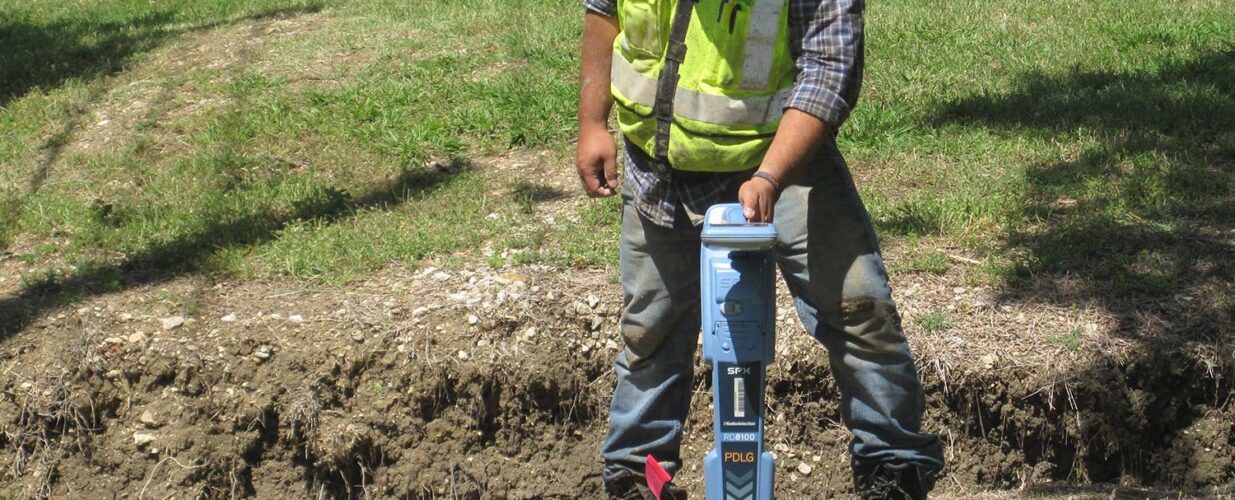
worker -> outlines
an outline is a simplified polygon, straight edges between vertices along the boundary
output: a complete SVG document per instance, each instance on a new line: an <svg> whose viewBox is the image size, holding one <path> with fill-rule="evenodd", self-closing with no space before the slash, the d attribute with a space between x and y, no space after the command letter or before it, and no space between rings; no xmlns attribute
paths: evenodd
<svg viewBox="0 0 1235 500"><path fill-rule="evenodd" d="M855 0L585 0L576 167L585 191L592 197L622 196L620 271L624 305L619 328L625 345L615 362L616 382L602 451L604 488L610 498L642 498L646 493L641 473L646 456L653 456L672 473L682 468L680 446L693 388L693 370L700 326L699 229L708 206L737 201L750 222L775 222L778 229L775 257L806 331L825 346L840 395L840 417L852 434L850 452L856 492L864 498L925 498L944 462L939 436L921 432L924 393L891 293L874 230L835 138L857 101L864 65L864 2ZM607 125L615 106L624 154L623 173L619 182L617 144ZM778 425L820 425L790 419Z"/></svg>

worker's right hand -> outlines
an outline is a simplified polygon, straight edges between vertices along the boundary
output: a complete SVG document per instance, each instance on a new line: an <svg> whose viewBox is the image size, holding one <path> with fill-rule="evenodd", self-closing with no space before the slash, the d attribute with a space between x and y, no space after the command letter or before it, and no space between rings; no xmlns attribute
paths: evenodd
<svg viewBox="0 0 1235 500"><path fill-rule="evenodd" d="M616 194L619 185L616 168L617 155L615 142L613 137L604 126L581 127L576 154L576 167L585 190L591 197L607 197Z"/></svg>

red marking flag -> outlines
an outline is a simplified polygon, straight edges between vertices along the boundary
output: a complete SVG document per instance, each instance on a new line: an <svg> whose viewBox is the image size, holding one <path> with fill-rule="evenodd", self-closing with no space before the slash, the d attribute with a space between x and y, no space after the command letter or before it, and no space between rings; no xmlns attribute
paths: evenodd
<svg viewBox="0 0 1235 500"><path fill-rule="evenodd" d="M650 490L657 500L662 500L661 496L665 485L671 480L670 474L663 469L655 458L650 455L647 458L645 466L645 476Z"/></svg>

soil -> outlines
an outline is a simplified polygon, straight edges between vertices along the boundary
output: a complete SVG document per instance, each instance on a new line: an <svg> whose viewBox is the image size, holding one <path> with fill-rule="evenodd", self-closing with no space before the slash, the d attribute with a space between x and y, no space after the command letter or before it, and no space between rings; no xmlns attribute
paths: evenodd
<svg viewBox="0 0 1235 500"><path fill-rule="evenodd" d="M3 342L0 354L0 464L5 472L0 494L21 497L71 496L140 498L249 496L378 497L599 497L597 448L603 436L612 378L610 364L619 349L616 326L621 296L609 273L526 266L503 269L388 269L368 281L343 288L303 289L282 282L222 281L188 278L93 298L45 315ZM939 484L943 495L968 496L993 489L1037 487L1057 481L1113 482L1134 493L1146 486L1181 488L1203 496L1228 491L1235 476L1235 420L1230 403L1230 367L1204 367L1179 353L1161 352L1131 362L1092 367L1047 387L999 360L983 359L951 367L945 379L930 358L921 358L931 408L925 427L944 436L950 468ZM834 497L848 492L847 433L837 420L837 394L821 348L801 333L782 296L780 359L770 373L768 441L781 466L777 490L786 497ZM701 497L700 461L711 445L708 386L698 383L679 482ZM708 381L706 366L698 366L697 381ZM915 348L929 338L913 335Z"/></svg>

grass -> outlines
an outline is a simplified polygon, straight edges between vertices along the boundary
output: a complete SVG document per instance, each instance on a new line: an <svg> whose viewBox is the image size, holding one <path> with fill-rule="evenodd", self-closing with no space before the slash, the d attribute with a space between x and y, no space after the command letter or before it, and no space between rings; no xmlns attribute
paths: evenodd
<svg viewBox="0 0 1235 500"><path fill-rule="evenodd" d="M942 275L946 273L950 267L947 256L944 252L926 247L921 238L915 235L905 238L909 259L907 263L892 268L892 272L921 272Z"/></svg>
<svg viewBox="0 0 1235 500"><path fill-rule="evenodd" d="M1028 250L1013 268L1014 272L1077 270L1090 252L1108 252L1122 257L1133 245L1105 240L1118 238L1121 226L1169 225L1172 235L1187 235L1189 225L1226 218L1233 185L1231 169L1220 167L1234 155L1231 38L1235 25L1222 16L1230 2L1135 2L1090 2L1076 15L1062 15L1060 3L1022 4L1007 2L982 5L987 22L975 27L971 16L979 4L928 2L915 9L900 1L871 7L869 74L865 100L840 140L854 164L874 166L889 178L865 186L871 208L884 234L969 237L971 248L983 254L1006 253L1008 244ZM1190 15L1177 15L1175 9L1186 7Z"/></svg>
<svg viewBox="0 0 1235 500"><path fill-rule="evenodd" d="M936 333L941 332L948 328L953 322L951 317L946 313L934 311L920 316L916 319L917 324L929 333Z"/></svg>
<svg viewBox="0 0 1235 500"><path fill-rule="evenodd" d="M569 164L581 9L573 0L398 2L390 0L210 0L171 5L132 0L66 3L0 0L0 197L0 240L27 262L26 295L116 289L139 277L200 273L223 276L280 276L345 283L390 263L412 264L436 256L501 265L532 262L575 267L614 267L620 210L617 199L590 201L551 224L531 224L554 193L527 179L491 179L469 161L515 149L548 150ZM1032 276L1076 276L1092 282L1092 288L1160 298L1206 277L1230 278L1231 247L1223 238L1235 217L1235 25L1232 0L1048 2L960 2L891 0L869 6L867 72L862 101L839 137L878 229L885 239L931 238L983 261L982 273L1011 287ZM927 249L912 254L901 271L945 274L950 268L946 254ZM530 24L510 13L554 12Z"/></svg>
<svg viewBox="0 0 1235 500"><path fill-rule="evenodd" d="M199 272L241 275L280 275L345 282L392 261L413 264L426 256L468 248L494 236L508 221L529 210L534 191L514 205L484 198L485 187L465 158L501 152L511 147L560 148L570 139L577 20L557 17L515 33L507 30L504 9L549 10L561 2L440 2L432 5L376 1L346 3L257 0L158 7L145 2L101 2L82 8L32 8L23 2L0 2L5 20L0 35L16 52L0 62L6 74L0 123L4 216L0 242L58 242L37 252L36 264L61 269L90 264L157 273ZM245 41L252 23L303 30L303 35L265 39L243 63L229 66L223 45L194 64L167 65L201 40ZM111 138L115 146L82 152L72 146L99 127L100 113L121 114L131 103L165 97L134 117ZM296 60L291 67L324 55L345 61L324 76L338 79L334 85L299 85L304 76L279 64L284 57ZM18 74L34 60L67 61L41 73ZM62 41L57 45L34 44L28 33ZM194 101L212 101L220 104L186 113ZM432 164L451 164L440 173Z"/></svg>
<svg viewBox="0 0 1235 500"><path fill-rule="evenodd" d="M1082 334L1083 330L1078 327L1065 334L1047 336L1047 340L1052 343L1060 346L1070 351L1079 351L1083 346Z"/></svg>

